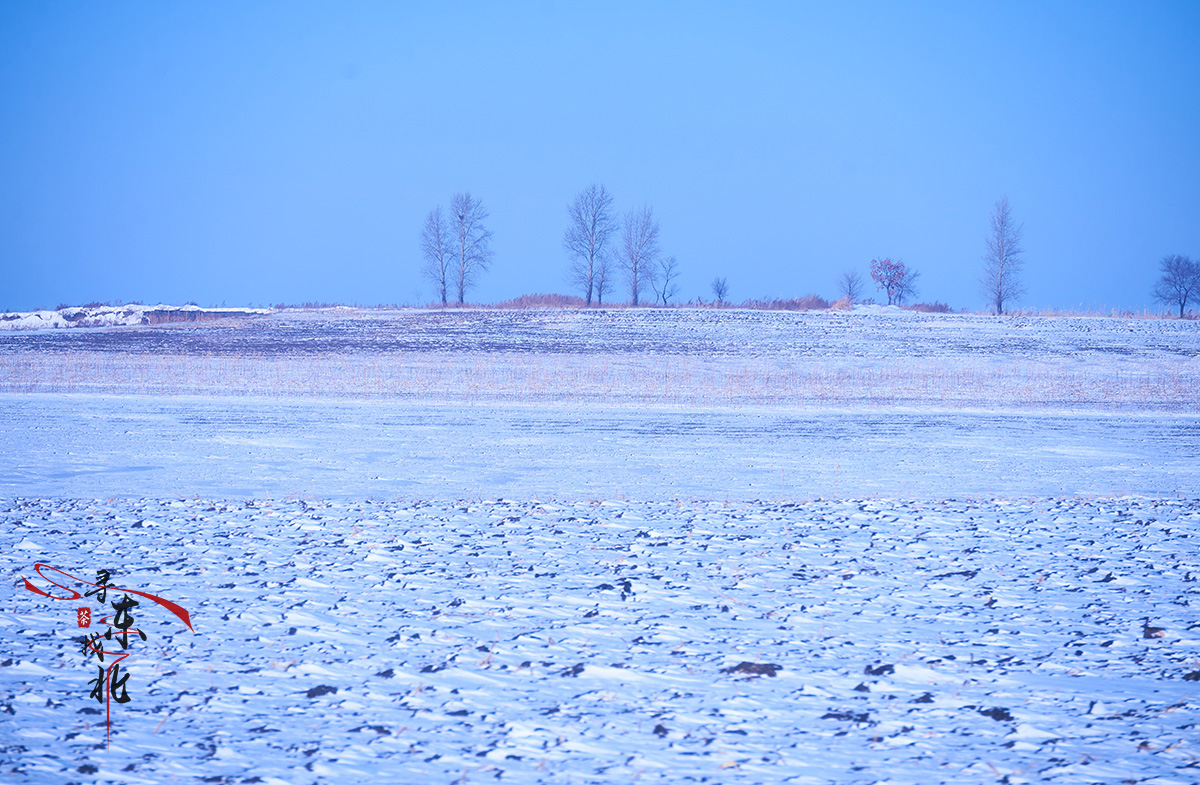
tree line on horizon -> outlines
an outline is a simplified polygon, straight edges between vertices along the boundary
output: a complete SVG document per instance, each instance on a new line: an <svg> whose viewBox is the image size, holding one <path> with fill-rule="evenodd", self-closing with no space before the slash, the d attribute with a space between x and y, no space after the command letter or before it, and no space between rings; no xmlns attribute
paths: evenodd
<svg viewBox="0 0 1200 785"><path fill-rule="evenodd" d="M617 214L612 196L603 184L591 183L567 205L567 223L562 242L568 257L567 280L580 294L585 307L603 306L605 296L623 283L631 307L642 305L644 294L651 294L654 305L668 306L679 293L680 266L676 256L663 254L659 245L659 224L648 204ZM464 304L467 291L490 266L492 260L491 233L484 223L490 217L481 200L466 192L453 194L447 214L437 205L427 214L420 235L423 277L430 282L441 305ZM1007 196L1003 196L993 205L978 282L991 314L1006 314L1025 292L1022 279L1024 266L1023 225L1016 222ZM1160 276L1151 293L1155 301L1178 309L1179 318L1184 318L1189 303L1200 299L1200 262L1175 253L1160 260ZM885 257L870 260L869 275L877 290L887 297L887 305L901 305L916 296L919 272L900 261ZM864 302L865 283L856 270L848 270L836 279L841 298L851 304ZM730 291L726 278L718 276L709 284L717 305L725 305Z"/></svg>

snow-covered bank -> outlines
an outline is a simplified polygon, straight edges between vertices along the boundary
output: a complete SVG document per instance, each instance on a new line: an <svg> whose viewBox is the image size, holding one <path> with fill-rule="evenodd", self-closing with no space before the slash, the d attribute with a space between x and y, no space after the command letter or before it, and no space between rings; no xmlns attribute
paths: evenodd
<svg viewBox="0 0 1200 785"><path fill-rule="evenodd" d="M0 776L7 783L214 781L303 782L495 782L995 783L1196 782L1200 757L1200 638L1194 609L1200 600L1200 507L1195 503L1128 499L1101 501L759 504L616 503L439 505L359 502L250 504L183 500L76 501L13 500L0 506L0 549L7 578L0 592L0 631L8 647L0 666ZM20 588L39 560L79 576L109 568L114 584L156 592L190 611L195 635L166 614L139 610L149 640L132 642L128 704L114 706L112 747L105 751L103 721L87 691L95 671L77 651L74 603L46 600Z"/></svg>
<svg viewBox="0 0 1200 785"><path fill-rule="evenodd" d="M1168 414L1026 413L945 410L647 407L504 404L470 405L348 401L28 395L0 395L0 496L210 496L258 498L305 494L323 498L438 499L490 498L771 500L883 496L895 498L1105 496L1134 493L1150 496L1194 496L1200 485L1200 416Z"/></svg>
<svg viewBox="0 0 1200 785"><path fill-rule="evenodd" d="M203 308L193 305L176 306L163 304L153 305L132 304L115 306L88 306L66 307L51 311L14 312L0 313L0 331L28 331L99 327L118 327L204 321L267 314L269 309L230 308Z"/></svg>

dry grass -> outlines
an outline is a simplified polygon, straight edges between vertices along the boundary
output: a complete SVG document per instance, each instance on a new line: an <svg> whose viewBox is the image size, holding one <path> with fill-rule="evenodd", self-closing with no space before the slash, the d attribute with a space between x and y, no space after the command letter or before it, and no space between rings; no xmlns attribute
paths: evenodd
<svg viewBox="0 0 1200 785"><path fill-rule="evenodd" d="M508 309L557 308L585 308L585 302L583 298L577 296L557 294L528 294L496 304L492 307Z"/></svg>
<svg viewBox="0 0 1200 785"><path fill-rule="evenodd" d="M1199 412L1195 391L1200 388L1200 362L1154 362L1121 369L1068 362L1007 362L969 359L879 360L869 362L717 358L665 358L636 355L547 355L526 353L373 355L228 356L130 355L67 352L0 356L0 393L93 393L177 396L181 395L380 399L471 402L556 402L726 406L773 405L843 407L895 406L999 409L1055 409Z"/></svg>
<svg viewBox="0 0 1200 785"><path fill-rule="evenodd" d="M1006 316L1029 317L1079 317L1102 318L1167 320L1179 318L1176 311L1146 308L1140 310L1115 308L1107 309L1097 309L1087 308L1082 305L1075 309L1037 308L1029 308L1015 309L1004 314ZM1184 320L1200 318L1200 312L1185 312ZM991 315L988 311L973 312L979 315Z"/></svg>
<svg viewBox="0 0 1200 785"><path fill-rule="evenodd" d="M784 299L778 298L749 299L734 307L755 310L807 311L812 310L827 310L832 306L829 301L816 295L809 294L801 297Z"/></svg>
<svg viewBox="0 0 1200 785"><path fill-rule="evenodd" d="M922 313L952 313L955 311L948 305L939 301L931 303L920 303L912 305L902 306L903 310L909 310Z"/></svg>

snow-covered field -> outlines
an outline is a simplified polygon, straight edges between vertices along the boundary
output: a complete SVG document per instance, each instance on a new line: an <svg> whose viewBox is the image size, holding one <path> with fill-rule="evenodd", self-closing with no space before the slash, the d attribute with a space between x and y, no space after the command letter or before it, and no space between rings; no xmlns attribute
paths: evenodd
<svg viewBox="0 0 1200 785"><path fill-rule="evenodd" d="M939 406L955 408L1197 411L1195 391L1200 385L1200 332L1196 322L1156 319L981 317L900 311L796 313L736 310L514 310L282 313L264 317L127 329L47 330L0 334L0 392L86 392L145 395L230 395L468 402L632 403L637 405L830 407Z"/></svg>
<svg viewBox="0 0 1200 785"><path fill-rule="evenodd" d="M1200 331L1196 322L1070 318L1010 319L912 314L618 311L279 314L198 324L22 332L0 335L0 552L6 576L0 604L0 782L905 782L1200 782ZM105 747L103 707L87 695L96 670L81 653L74 611L95 600L55 601L25 590L23 578L61 594L33 571L40 561L87 580L106 568L117 586L154 593L188 609L195 632L150 602L134 612L148 639L131 641L129 704L113 704L111 745Z"/></svg>

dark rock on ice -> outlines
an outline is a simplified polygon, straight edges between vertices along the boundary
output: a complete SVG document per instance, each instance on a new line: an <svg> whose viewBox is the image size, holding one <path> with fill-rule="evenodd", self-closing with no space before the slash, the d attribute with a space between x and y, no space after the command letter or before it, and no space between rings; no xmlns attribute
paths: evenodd
<svg viewBox="0 0 1200 785"><path fill-rule="evenodd" d="M745 674L754 676L765 675L772 677L776 676L777 672L784 668L778 664L760 663L742 662L738 664L721 670L722 673L728 673Z"/></svg>
<svg viewBox="0 0 1200 785"><path fill-rule="evenodd" d="M980 709L978 713L991 718L997 721L1013 721L1013 717L1007 709L1000 707L994 707L990 709Z"/></svg>
<svg viewBox="0 0 1200 785"><path fill-rule="evenodd" d="M306 694L309 699L314 698L329 694L337 694L338 688L327 685L319 685L308 690Z"/></svg>

